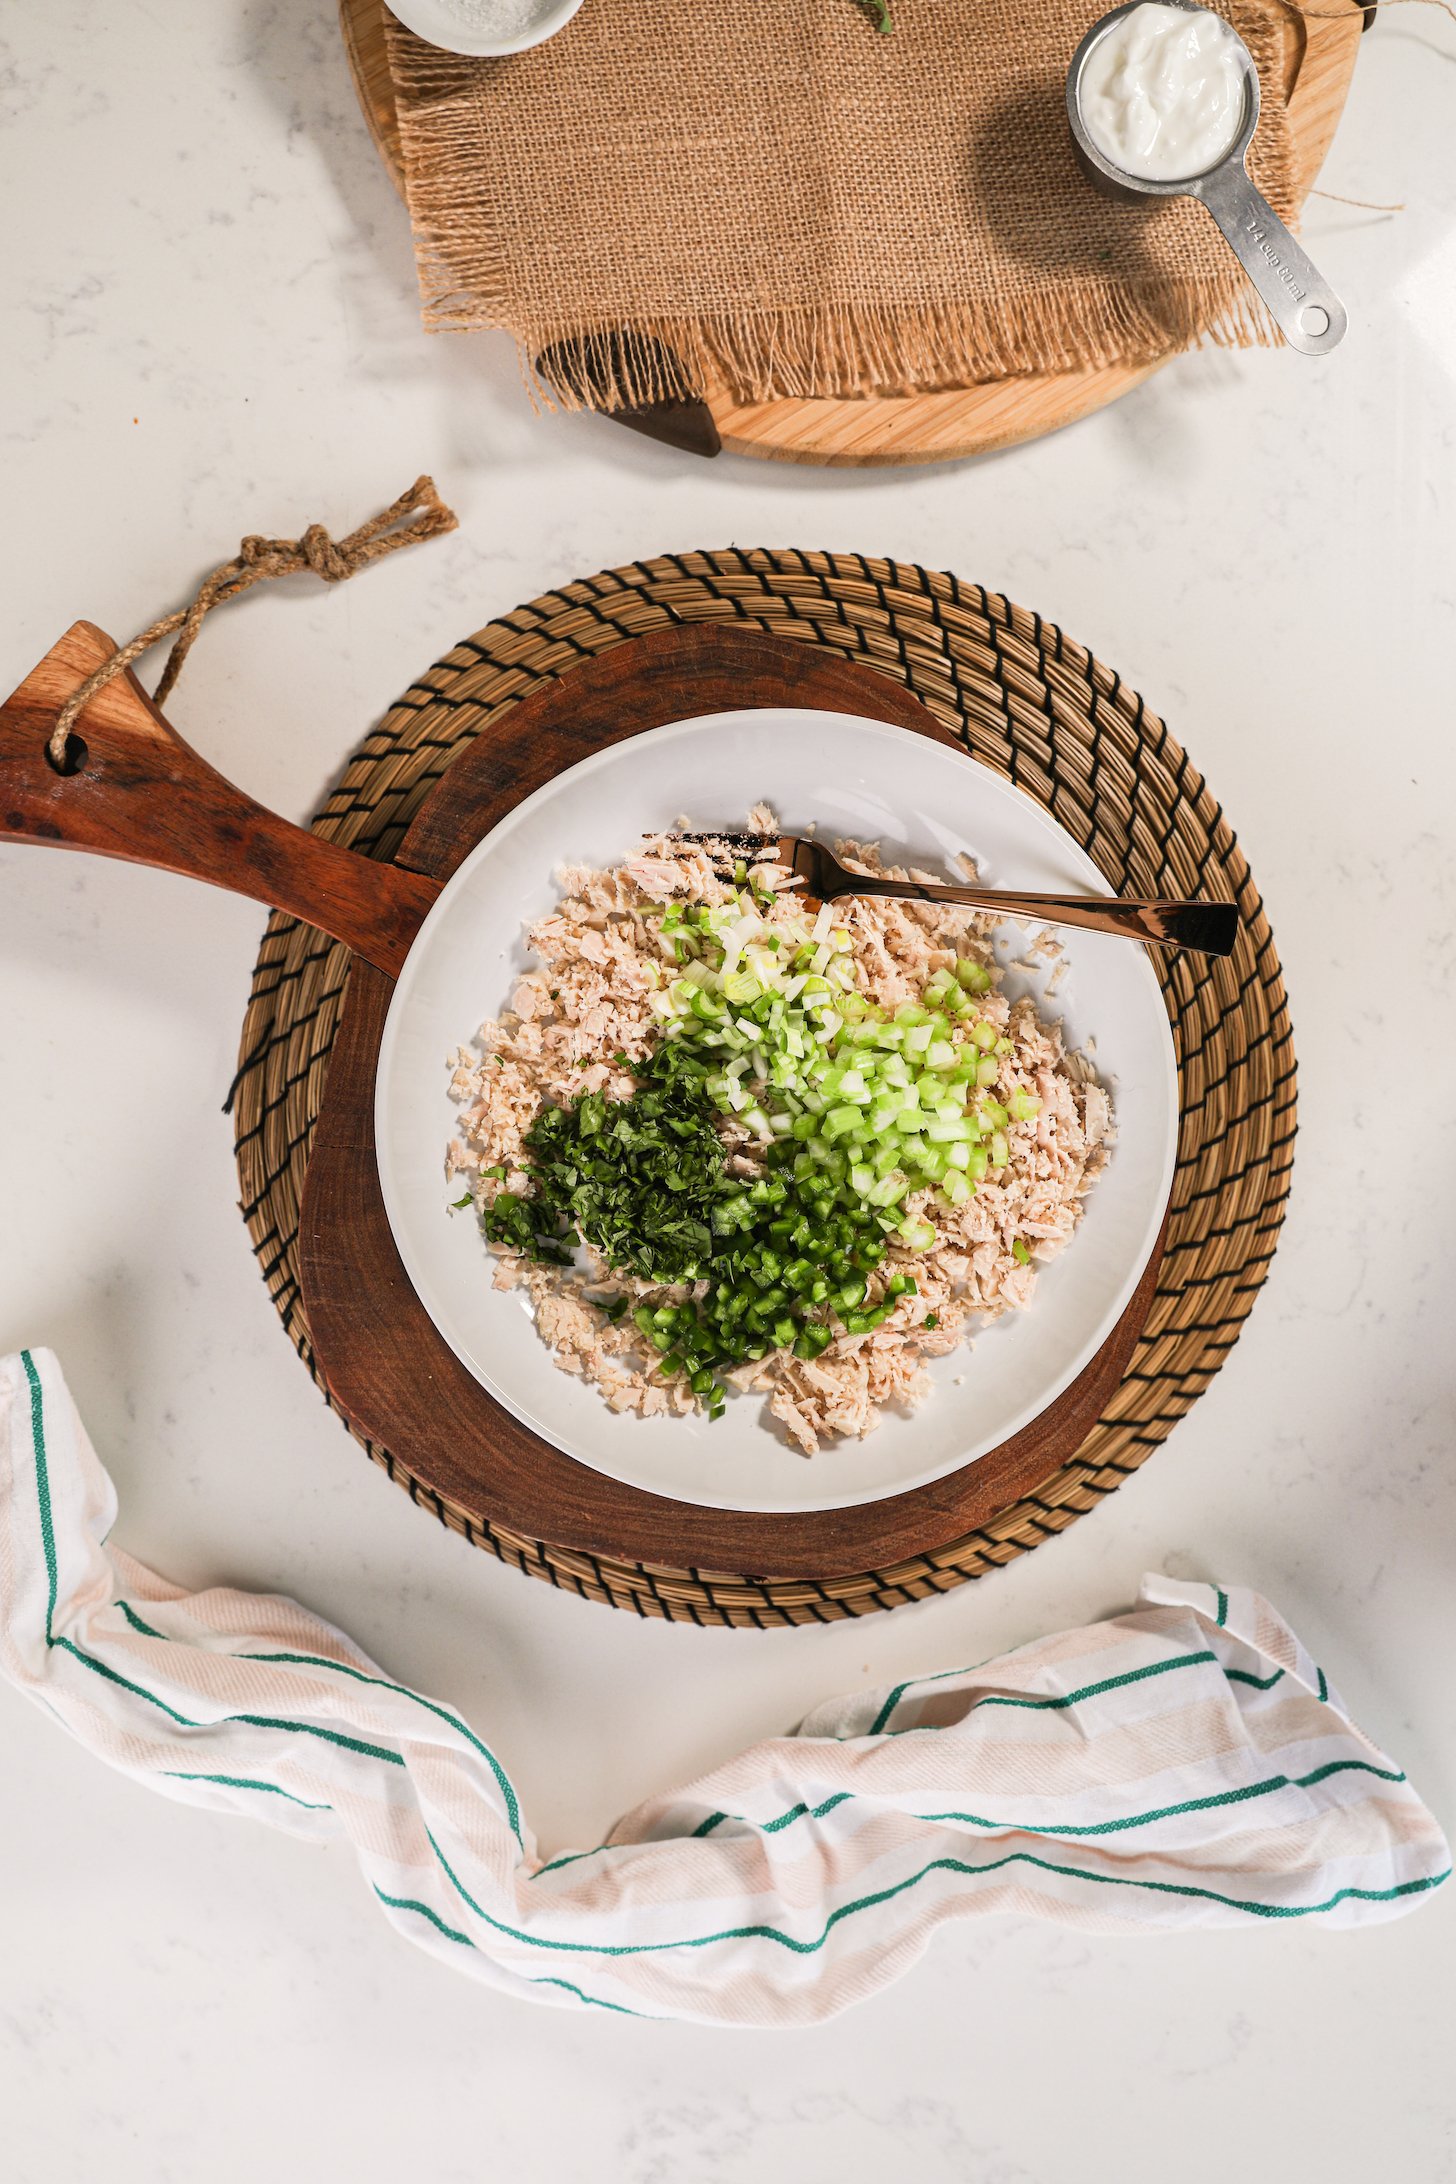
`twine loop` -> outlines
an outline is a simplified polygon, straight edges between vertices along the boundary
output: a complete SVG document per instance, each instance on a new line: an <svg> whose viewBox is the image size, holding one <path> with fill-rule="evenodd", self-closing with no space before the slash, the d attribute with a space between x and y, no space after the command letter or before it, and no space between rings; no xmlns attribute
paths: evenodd
<svg viewBox="0 0 1456 2184"><path fill-rule="evenodd" d="M260 582L286 575L311 572L330 585L348 580L363 567L399 549L455 529L458 519L440 498L431 477L423 475L391 505L336 542L323 525L312 523L298 539L271 538L256 534L242 538L237 556L209 574L190 605L163 617L118 649L83 681L61 706L46 748L57 771L68 772L68 747L75 722L94 696L154 644L175 633L176 639L154 693L158 705L170 694L207 612Z"/></svg>

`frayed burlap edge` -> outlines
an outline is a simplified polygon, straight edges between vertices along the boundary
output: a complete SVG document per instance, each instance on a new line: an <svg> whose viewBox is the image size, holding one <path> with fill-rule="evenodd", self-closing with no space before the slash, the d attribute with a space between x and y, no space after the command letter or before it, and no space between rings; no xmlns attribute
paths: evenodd
<svg viewBox="0 0 1456 2184"><path fill-rule="evenodd" d="M1208 343L1220 347L1276 347L1281 338L1262 302L1251 292L1230 302L1224 284L1164 284L1149 296L1109 282L1095 305L1103 336L1095 343L1067 340L1063 314L1026 303L996 311L949 305L923 309L912 317L836 310L680 317L656 316L626 327L562 321L517 338L526 385L539 406L570 410L636 408L728 388L740 403L916 394L964 388L990 381L1103 366L1153 364L1175 352ZM432 331L466 331L481 324L474 312L456 312L444 296L427 306L424 323Z"/></svg>

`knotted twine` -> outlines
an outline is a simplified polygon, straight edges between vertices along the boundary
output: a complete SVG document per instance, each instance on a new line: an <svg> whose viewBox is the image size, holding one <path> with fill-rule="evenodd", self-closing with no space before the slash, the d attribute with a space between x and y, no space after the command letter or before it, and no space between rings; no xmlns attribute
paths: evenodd
<svg viewBox="0 0 1456 2184"><path fill-rule="evenodd" d="M297 540L250 535L241 540L238 555L209 574L189 606L162 617L120 648L86 678L61 706L48 745L49 758L58 771L68 771L67 745L76 720L95 695L142 654L169 635L178 633L153 696L157 705L166 702L206 615L216 606L234 598L255 585L277 577L310 571L329 584L344 582L367 565L398 550L457 528L458 518L440 499L431 476L422 475L388 507L337 542L320 523L311 524Z"/></svg>

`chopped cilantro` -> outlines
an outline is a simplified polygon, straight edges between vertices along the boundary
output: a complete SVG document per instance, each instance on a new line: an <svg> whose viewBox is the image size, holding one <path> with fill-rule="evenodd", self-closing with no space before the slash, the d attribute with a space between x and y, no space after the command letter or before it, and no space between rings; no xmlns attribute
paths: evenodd
<svg viewBox="0 0 1456 2184"><path fill-rule="evenodd" d="M541 1111L525 1141L529 1195L500 1192L481 1217L488 1238L535 1260L565 1265L582 1238L614 1269L663 1285L701 1281L703 1294L677 1304L637 1305L632 1320L657 1354L656 1371L684 1381L714 1419L726 1400L716 1374L737 1363L791 1348L802 1358L816 1358L840 1331L860 1335L880 1326L915 1284L905 1272L892 1272L877 1304L868 1297L870 1279L887 1254L870 1212L837 1204L832 1183L794 1173L795 1143L765 1145L760 1175L733 1177L705 1080L709 1066L686 1041L666 1041L645 1061L631 1064L636 1090L622 1101L595 1091ZM629 1301L623 1296L601 1309L620 1319Z"/></svg>
<svg viewBox="0 0 1456 2184"><path fill-rule="evenodd" d="M725 1155L710 1106L686 1079L652 1083L628 1101L608 1101L600 1091L582 1094L568 1107L544 1107L527 1137L533 1192L528 1199L502 1194L484 1216L487 1236L532 1255L561 1263L569 1256L565 1231L573 1224L610 1265L664 1283L698 1279L712 1252L711 1216L722 1188Z"/></svg>

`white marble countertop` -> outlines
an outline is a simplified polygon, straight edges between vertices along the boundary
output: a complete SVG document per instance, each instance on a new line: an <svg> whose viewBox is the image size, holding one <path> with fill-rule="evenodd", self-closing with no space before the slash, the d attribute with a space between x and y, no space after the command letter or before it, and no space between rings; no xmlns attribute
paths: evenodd
<svg viewBox="0 0 1456 2184"><path fill-rule="evenodd" d="M345 1626L395 1674L462 1705L504 1752L547 1846L593 1838L625 1805L859 1681L974 1657L1125 1604L1145 1566L1234 1579L1273 1595L1449 1827L1456 1814L1456 1730L1448 1688L1456 1550L1451 1264L1440 1214L1452 1197L1453 749L1449 725L1456 568L1456 30L1432 7L1391 8L1368 39L1325 181L1347 196L1405 203L1390 217L1315 199L1306 234L1353 320L1334 358L1209 354L1183 360L1112 411L1041 445L942 472L833 473L681 458L593 419L533 416L504 339L421 336L405 222L358 119L328 0L57 0L0 12L5 540L0 680L8 689L78 613L125 635L183 596L244 531L350 526L427 468L463 516L460 532L333 593L292 583L211 623L170 710L210 759L261 798L301 820L352 744L410 678L466 630L557 582L638 555L734 542L852 548L956 569L1058 620L1147 695L1207 772L1255 866L1287 968L1302 1075L1293 1211L1267 1289L1222 1376L1137 1480L1059 1542L934 1605L833 1629L746 1636L649 1626L528 1583L419 1515L326 1413L274 1319L237 1217L225 1094L262 913L247 903L138 869L0 848L0 1343L54 1345L121 1491L120 1541L184 1583L223 1579L292 1591ZM947 1932L897 1988L828 2028L776 2040L557 2015L472 1988L401 1945L371 1912L348 1858L163 1802L102 1769L0 1686L0 2167L15 2184L238 2184L256 2174L606 2182L1082 2184L1456 2177L1452 1895L1364 1937L1284 1930L1112 1943L1004 1921Z"/></svg>

